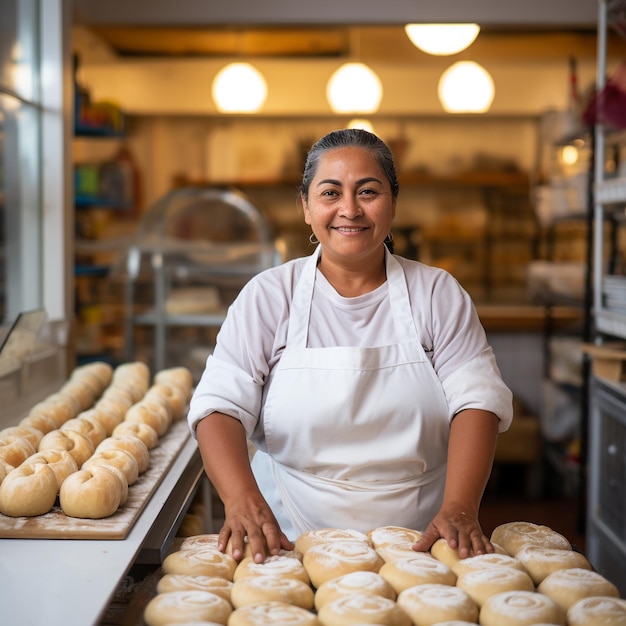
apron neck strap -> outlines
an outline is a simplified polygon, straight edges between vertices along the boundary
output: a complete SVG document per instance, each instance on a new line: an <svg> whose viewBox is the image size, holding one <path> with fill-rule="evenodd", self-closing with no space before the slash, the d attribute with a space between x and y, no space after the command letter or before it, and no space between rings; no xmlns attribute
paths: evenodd
<svg viewBox="0 0 626 626"><path fill-rule="evenodd" d="M294 292L288 326L287 345L306 348L307 344L309 323L318 261L321 254L321 243L306 261ZM387 281L389 292L390 305L399 342L403 343L417 340L417 333L411 310L408 290L403 269L399 263L385 246L385 258Z"/></svg>

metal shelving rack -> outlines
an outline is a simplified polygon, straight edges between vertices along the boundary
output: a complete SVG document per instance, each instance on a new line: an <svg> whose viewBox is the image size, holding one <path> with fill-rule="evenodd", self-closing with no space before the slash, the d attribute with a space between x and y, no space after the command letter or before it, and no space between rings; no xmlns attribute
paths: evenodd
<svg viewBox="0 0 626 626"><path fill-rule="evenodd" d="M626 383L622 381L610 381L592 374L589 383L589 435L587 517L587 554L594 568L615 583L622 594L626 593L626 463ZM616 231L626 225L626 174L614 176L607 173L605 165L606 147L616 138L610 135L614 130L598 121L595 128L594 194L592 280L593 293L592 316L594 324L594 341L598 344L626 339L626 305L620 305L622 297L626 298L626 276L614 273L613 260L618 249ZM609 26L619 24L623 33L626 22L626 0L598 0L598 13L597 91L600 111L602 106L601 100L606 86L607 56L607 37ZM615 232L607 241L605 226L609 222ZM620 137L620 145L626 145L626 133ZM617 280L617 290L607 294L608 284L614 291ZM611 254L607 254L608 245L615 247Z"/></svg>

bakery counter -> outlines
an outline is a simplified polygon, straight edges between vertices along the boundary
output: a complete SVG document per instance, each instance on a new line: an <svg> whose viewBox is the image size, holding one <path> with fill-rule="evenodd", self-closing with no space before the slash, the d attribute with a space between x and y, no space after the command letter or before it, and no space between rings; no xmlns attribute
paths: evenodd
<svg viewBox="0 0 626 626"><path fill-rule="evenodd" d="M188 436L149 499L123 539L82 539L68 538L42 539L13 537L0 539L0 605L2 609L2 623L14 626L84 626L98 624L118 586L133 564L141 563L160 563L170 546L171 542L194 495L202 485L203 468L195 440Z"/></svg>

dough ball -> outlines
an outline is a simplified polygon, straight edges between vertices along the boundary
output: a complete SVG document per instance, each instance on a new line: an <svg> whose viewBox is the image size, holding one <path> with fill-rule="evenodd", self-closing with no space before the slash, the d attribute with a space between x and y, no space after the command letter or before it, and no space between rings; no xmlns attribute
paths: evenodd
<svg viewBox="0 0 626 626"><path fill-rule="evenodd" d="M210 592L221 597L229 602L231 601L231 591L233 586L233 582L223 578L203 575L173 574L166 574L159 579L157 586L157 592L160 593L174 591L197 590Z"/></svg>
<svg viewBox="0 0 626 626"><path fill-rule="evenodd" d="M404 558L409 558L417 554L425 555L434 559L430 552L417 552L411 548L413 544L407 542L403 544L393 544L385 546L382 546L376 549L377 552L385 562L393 561Z"/></svg>
<svg viewBox="0 0 626 626"><path fill-rule="evenodd" d="M261 563L256 563L252 557L245 557L238 564L233 578L234 582L246 577L253 576L264 576L268 575L287 578L294 578L300 580L306 584L310 584L309 576L302 562L292 556L278 555L268 557Z"/></svg>
<svg viewBox="0 0 626 626"><path fill-rule="evenodd" d="M456 585L465 591L480 608L488 598L502 592L515 590L534 591L534 585L530 576L526 573L512 567L500 566L470 571L458 577Z"/></svg>
<svg viewBox="0 0 626 626"><path fill-rule="evenodd" d="M404 610L411 619L414 626L427 626L448 620L464 620L474 624L478 618L479 610L476 604L464 590L458 587L438 584L424 584L406 589L399 594L397 601L398 605Z"/></svg>
<svg viewBox="0 0 626 626"><path fill-rule="evenodd" d="M314 587L318 588L326 581L354 571L371 571L378 572L384 562L374 549L364 542L351 540L353 541L322 543L311 547L303 554L303 564Z"/></svg>
<svg viewBox="0 0 626 626"><path fill-rule="evenodd" d="M96 453L113 448L116 449L122 449L127 451L134 456L138 464L139 475L146 471L149 465L150 457L150 452L142 440L136 437L127 435L109 437L99 444L95 451Z"/></svg>
<svg viewBox="0 0 626 626"><path fill-rule="evenodd" d="M367 535L372 543L373 547L377 550L381 547L386 547L392 545L405 545L409 544L409 548L421 539L422 533L419 531L403 527L393 526L383 526L368 531Z"/></svg>
<svg viewBox="0 0 626 626"><path fill-rule="evenodd" d="M452 549L445 538L440 538L432 545L430 551L433 557L452 568L454 564L461 560L457 549Z"/></svg>
<svg viewBox="0 0 626 626"><path fill-rule="evenodd" d="M106 438L106 431L103 425L85 412L82 412L75 418L68 420L63 426L63 430L73 430L84 435L92 442L94 449Z"/></svg>
<svg viewBox="0 0 626 626"><path fill-rule="evenodd" d="M231 593L231 602L235 609L248 605L271 601L278 601L297 606L308 610L313 608L314 602L314 594L311 586L298 579L271 575L267 576L247 576L234 582Z"/></svg>
<svg viewBox="0 0 626 626"><path fill-rule="evenodd" d="M364 593L355 593L340 597L323 605L318 614L319 619L324 626L348 626L361 623L366 624L384 624L388 626L411 626L411 619L395 601L377 595Z"/></svg>
<svg viewBox="0 0 626 626"><path fill-rule="evenodd" d="M391 600L396 600L396 593L389 583L378 573L370 571L355 571L324 582L315 593L315 606L318 611L323 605L340 597L356 593L368 593L382 596Z"/></svg>
<svg viewBox="0 0 626 626"><path fill-rule="evenodd" d="M200 534L187 537L183 540L180 546L180 550L204 548L210 548L218 550L219 534L215 533L208 533L206 534Z"/></svg>
<svg viewBox="0 0 626 626"><path fill-rule="evenodd" d="M43 515L51 510L56 500L57 492L57 479L52 469L46 464L34 464L32 465L23 465L14 469L8 473L0 485L0 512L8 516L14 517Z"/></svg>
<svg viewBox="0 0 626 626"><path fill-rule="evenodd" d="M14 435L8 435L0 438L0 459L11 466L16 467L20 465L23 461L36 452L36 450L27 438Z"/></svg>
<svg viewBox="0 0 626 626"><path fill-rule="evenodd" d="M516 556L519 551L526 546L533 545L549 548L553 548L565 550L571 550L571 544L566 538L549 527L528 522L509 522L496 527L493 531L490 539L492 543L496 543L502 547L506 552L512 556Z"/></svg>
<svg viewBox="0 0 626 626"><path fill-rule="evenodd" d="M185 590L160 593L150 600L144 611L144 620L147 626L166 626L177 623L181 624L190 621L210 621L219 624L226 625L232 612L232 607L226 600L210 592L194 590Z"/></svg>
<svg viewBox="0 0 626 626"><path fill-rule="evenodd" d="M93 519L99 519L111 516L118 510L128 486L124 490L124 485L121 480L123 476L104 467L87 470L80 470L70 475L61 486L59 497L61 507L64 513L71 517Z"/></svg>
<svg viewBox="0 0 626 626"><path fill-rule="evenodd" d="M194 549L180 550L168 555L164 560L162 566L163 572L167 574L183 574L200 575L223 578L227 580L232 581L237 564L235 560L230 556L210 548L198 548Z"/></svg>
<svg viewBox="0 0 626 626"><path fill-rule="evenodd" d="M578 601L567 610L567 622L568 626L620 626L626 623L626 600L612 597L601 597L595 596L582 599Z"/></svg>
<svg viewBox="0 0 626 626"><path fill-rule="evenodd" d="M494 595L487 599L480 610L479 619L480 626L531 626L542 622L561 626L565 626L565 615L561 608L552 600L546 596L533 591L509 591Z"/></svg>
<svg viewBox="0 0 626 626"><path fill-rule="evenodd" d="M372 545L367 535L359 531L350 529L326 528L322 528L304 532L297 537L295 543L295 549L299 552L304 555L309 548L317 544L337 541L341 542L350 541L362 541L371 546Z"/></svg>
<svg viewBox="0 0 626 626"><path fill-rule="evenodd" d="M145 423L137 422L129 422L123 421L115 426L111 434L113 437L124 436L133 436L141 439L150 451L158 445L158 434L151 426Z"/></svg>
<svg viewBox="0 0 626 626"><path fill-rule="evenodd" d="M84 435L76 431L68 430L55 430L46 434L42 439L39 446L39 451L46 450L65 450L69 452L76 462L80 469L84 462L91 457L94 451L94 447L91 441Z"/></svg>
<svg viewBox="0 0 626 626"><path fill-rule="evenodd" d="M414 556L387 562L380 568L380 573L391 585L398 594L412 586L423 584L430 584L434 583L454 586L457 578L453 571L446 565L429 555L417 553Z"/></svg>
<svg viewBox="0 0 626 626"><path fill-rule="evenodd" d="M572 568L558 570L548 575L538 586L538 591L551 598L565 611L578 601L587 597L602 596L619 598L619 591L615 585L598 573L584 568Z"/></svg>
<svg viewBox="0 0 626 626"><path fill-rule="evenodd" d="M452 569L457 576L459 576L470 571L487 568L504 566L514 568L526 572L525 568L519 560L512 556L496 553L489 553L466 558L461 560L452 566Z"/></svg>
<svg viewBox="0 0 626 626"><path fill-rule="evenodd" d="M0 430L0 440L9 436L14 436L23 438L28 440L35 450L37 450L39 443L43 437L44 433L40 430L34 427L18 426L11 427L8 427Z"/></svg>
<svg viewBox="0 0 626 626"><path fill-rule="evenodd" d="M320 626L320 622L313 613L300 607L277 601L270 601L252 605L248 605L234 610L231 615L228 621L228 626L277 626L282 625L287 626Z"/></svg>
<svg viewBox="0 0 626 626"><path fill-rule="evenodd" d="M112 447L108 449L104 449L94 453L83 465L83 469L90 469L97 466L104 467L113 467L122 472L128 485L132 485L137 481L139 474L139 467L135 457L129 451L122 449Z"/></svg>
<svg viewBox="0 0 626 626"><path fill-rule="evenodd" d="M35 465L39 464L48 465L54 473L57 481L57 493L60 489L61 485L68 476L79 469L75 460L67 450L57 450L51 449L37 452L24 461L23 465Z"/></svg>
<svg viewBox="0 0 626 626"><path fill-rule="evenodd" d="M590 564L586 557L582 554L572 550L566 550L530 545L524 548L517 553L516 557L522 564L530 575L536 585L538 585L550 574L558 570L572 568L592 569Z"/></svg>
<svg viewBox="0 0 626 626"><path fill-rule="evenodd" d="M168 431L171 421L171 412L162 404L144 399L132 406L127 412L123 421L130 422L137 422L147 424L154 429L160 438Z"/></svg>

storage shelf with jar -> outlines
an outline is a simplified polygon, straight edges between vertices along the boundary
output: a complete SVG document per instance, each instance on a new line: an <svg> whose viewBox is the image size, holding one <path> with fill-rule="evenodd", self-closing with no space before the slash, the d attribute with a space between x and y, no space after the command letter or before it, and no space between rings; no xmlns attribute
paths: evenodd
<svg viewBox="0 0 626 626"><path fill-rule="evenodd" d="M128 233L132 230L137 196L137 170L132 156L126 147L126 125L123 113L111 103L81 104L77 101L75 120L75 136L73 144L75 228L75 279L76 355L79 362L101 359L116 363L123 357L123 289L110 280L110 271L129 244Z"/></svg>

